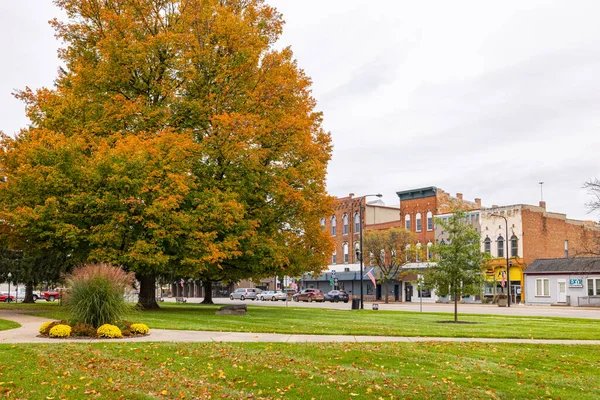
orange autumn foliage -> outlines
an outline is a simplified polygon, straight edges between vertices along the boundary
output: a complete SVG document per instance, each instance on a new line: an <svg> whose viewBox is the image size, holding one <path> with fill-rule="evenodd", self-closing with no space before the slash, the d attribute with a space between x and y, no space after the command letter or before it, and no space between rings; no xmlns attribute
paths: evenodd
<svg viewBox="0 0 600 400"><path fill-rule="evenodd" d="M325 175L331 152L330 135L322 129L322 118L311 95L311 81L297 65L289 48L276 50L273 46L283 29L282 15L261 0L84 0L56 0L56 4L68 13L68 21L51 21L64 45L59 54L64 64L54 89L24 90L17 95L25 102L32 125L15 139L5 138L1 164L10 184L0 187L0 198L9 205L2 216L24 230L19 235L42 242L48 247L69 248L83 260L120 264L142 276L168 274L219 280L234 280L278 274L294 275L324 267L332 248L331 238L319 229L319 216L327 214L333 205L325 190Z"/></svg>

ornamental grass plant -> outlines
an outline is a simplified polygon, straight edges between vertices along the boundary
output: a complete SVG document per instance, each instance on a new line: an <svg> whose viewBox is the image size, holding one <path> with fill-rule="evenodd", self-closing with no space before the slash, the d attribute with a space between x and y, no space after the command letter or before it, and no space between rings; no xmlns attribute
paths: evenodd
<svg viewBox="0 0 600 400"><path fill-rule="evenodd" d="M88 324L94 327L99 327L105 324L111 324L118 320L122 320L132 312L134 307L125 301L124 296L125 291L132 287L134 280L134 274L125 272L122 268L112 266L108 264L89 264L75 269L72 274L66 277L67 286L69 287L68 296L65 300L65 306L73 322Z"/></svg>

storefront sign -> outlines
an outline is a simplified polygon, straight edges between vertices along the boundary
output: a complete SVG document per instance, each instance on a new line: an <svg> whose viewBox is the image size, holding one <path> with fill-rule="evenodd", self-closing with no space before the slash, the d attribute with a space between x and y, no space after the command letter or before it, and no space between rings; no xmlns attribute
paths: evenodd
<svg viewBox="0 0 600 400"><path fill-rule="evenodd" d="M569 282L569 287L579 287L579 288L583 287L582 283L582 279L570 279Z"/></svg>

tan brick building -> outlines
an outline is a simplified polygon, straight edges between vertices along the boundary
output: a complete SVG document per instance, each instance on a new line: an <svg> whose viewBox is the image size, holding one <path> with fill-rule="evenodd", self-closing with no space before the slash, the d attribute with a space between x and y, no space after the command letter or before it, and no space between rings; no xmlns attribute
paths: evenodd
<svg viewBox="0 0 600 400"><path fill-rule="evenodd" d="M495 206L481 209L481 219L482 251L491 255L493 259L487 272L489 280L496 283L486 285L485 296L492 296L502 290L499 284L504 276L510 275L511 295L512 302L517 303L525 300L525 292L523 271L537 259L545 258L574 257L589 256L589 251L594 248L600 238L600 225L592 221L585 221L569 219L565 214L550 212L546 211L546 202L540 202L539 206L521 204L505 206ZM506 261L507 257L509 265L509 275L506 271Z"/></svg>

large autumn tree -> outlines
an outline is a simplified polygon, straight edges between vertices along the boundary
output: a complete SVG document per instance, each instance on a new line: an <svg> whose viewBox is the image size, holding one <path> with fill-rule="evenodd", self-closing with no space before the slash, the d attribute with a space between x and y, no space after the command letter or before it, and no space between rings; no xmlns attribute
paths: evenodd
<svg viewBox="0 0 600 400"><path fill-rule="evenodd" d="M135 272L142 285L140 301L144 307L155 307L154 278L165 270L192 277L226 277L234 280L321 269L331 249L331 239L319 229L318 218L330 211L332 204L325 191L325 173L331 150L330 137L322 128L322 118L310 93L310 80L296 64L289 48L278 50L273 47L283 28L282 16L261 0L55 0L56 4L67 12L68 21L52 21L59 39L65 44L60 53L63 64L54 89L24 90L17 95L25 101L32 126L5 144L2 162L11 192L24 192L20 200L7 200L8 207L3 216L9 221L20 211L20 201L27 202L30 225L36 210L52 207L53 216L44 232L44 244L72 249L81 259L118 263ZM33 176L50 177L58 170L65 184L49 193L42 190L34 195L17 187ZM23 159L21 147L52 153L44 165ZM16 168L16 158L25 162Z"/></svg>

